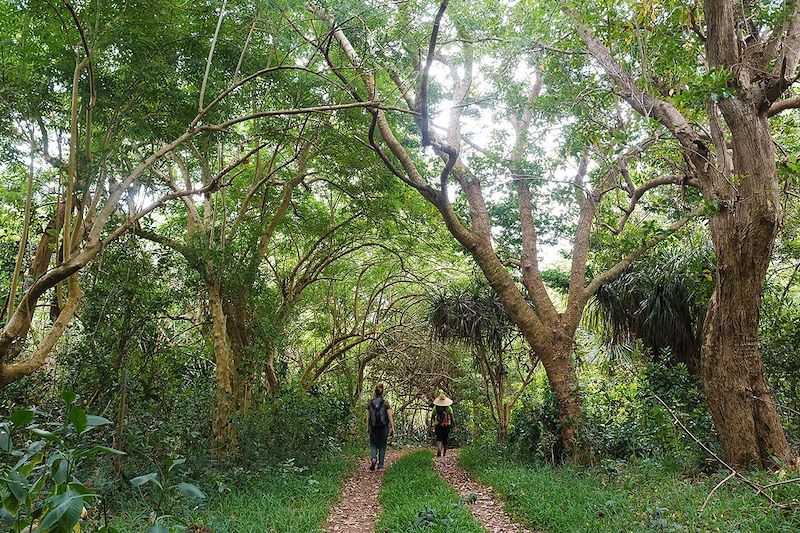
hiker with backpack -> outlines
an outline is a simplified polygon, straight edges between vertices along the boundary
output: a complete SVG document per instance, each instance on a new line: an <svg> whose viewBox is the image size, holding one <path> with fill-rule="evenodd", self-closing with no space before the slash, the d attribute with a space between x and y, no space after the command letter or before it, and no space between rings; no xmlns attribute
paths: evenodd
<svg viewBox="0 0 800 533"><path fill-rule="evenodd" d="M378 384L375 388L375 396L369 403L367 407L367 423L368 433L370 440L370 448L371 456L369 469L372 471L376 468L383 469L388 437L394 435L394 424L392 411L388 402L383 398L384 388L383 384Z"/></svg>
<svg viewBox="0 0 800 533"><path fill-rule="evenodd" d="M444 393L440 393L437 398L433 401L434 406L432 411L431 420L435 430L436 441L437 457L445 456L447 450L449 433L454 425L454 420L452 406L453 400L445 396Z"/></svg>

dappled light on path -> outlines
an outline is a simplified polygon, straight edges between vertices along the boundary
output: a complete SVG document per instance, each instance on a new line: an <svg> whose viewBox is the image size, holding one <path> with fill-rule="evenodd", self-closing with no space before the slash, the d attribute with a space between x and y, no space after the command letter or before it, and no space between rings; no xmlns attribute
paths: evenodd
<svg viewBox="0 0 800 533"><path fill-rule="evenodd" d="M451 450L449 454L444 457L435 457L433 462L435 471L460 494L462 502L468 506L473 517L490 533L542 533L529 529L523 525L513 521L505 511L501 500L495 496L490 488L470 479L465 470L457 465L457 450Z"/></svg>

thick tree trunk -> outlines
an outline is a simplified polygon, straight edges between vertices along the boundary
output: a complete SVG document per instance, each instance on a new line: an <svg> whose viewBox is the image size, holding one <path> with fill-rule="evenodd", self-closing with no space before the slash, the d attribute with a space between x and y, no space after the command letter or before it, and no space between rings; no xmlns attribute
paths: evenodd
<svg viewBox="0 0 800 533"><path fill-rule="evenodd" d="M574 366L571 359L572 351L572 339L565 339L555 340L550 347L537 350L547 375L550 386L555 396L558 418L561 425L561 441L567 458L571 461L575 462L580 460L581 456L577 435L577 428L582 416L581 406L578 395L577 378Z"/></svg>
<svg viewBox="0 0 800 533"><path fill-rule="evenodd" d="M212 281L209 285L209 302L212 321L212 334L216 368L216 410L212 423L212 430L217 454L223 456L235 448L237 441L237 434L236 429L232 422L232 417L236 409L236 397L237 379L233 353L229 344L226 325L227 319L223 307L223 302L218 281Z"/></svg>
<svg viewBox="0 0 800 533"><path fill-rule="evenodd" d="M472 254L512 320L517 326L534 353L534 357L541 361L545 369L549 384L555 396L561 432L561 443L567 458L571 461L579 461L581 456L577 436L577 427L582 417L580 401L578 396L577 377L571 357L573 342L572 336L562 332L560 324L546 325L542 323L529 303L525 300L514 282L496 256L490 246L473 246Z"/></svg>
<svg viewBox="0 0 800 533"><path fill-rule="evenodd" d="M793 457L764 377L760 355L758 331L762 292L780 217L779 190L772 143L766 116L739 102L729 102L721 107L731 130L733 146L733 180L736 185L730 198L710 220L710 228L716 254L716 286L705 321L701 371L711 413L728 461L737 466L768 466L774 463L774 457L786 462Z"/></svg>
<svg viewBox="0 0 800 533"><path fill-rule="evenodd" d="M226 329L233 355L233 360L237 375L235 394L237 408L243 414L248 414L252 401L252 384L255 380L256 374L253 370L252 363L252 343L247 316L252 313L251 306L245 301L233 302L228 298L224 296L223 305L223 310L226 316Z"/></svg>

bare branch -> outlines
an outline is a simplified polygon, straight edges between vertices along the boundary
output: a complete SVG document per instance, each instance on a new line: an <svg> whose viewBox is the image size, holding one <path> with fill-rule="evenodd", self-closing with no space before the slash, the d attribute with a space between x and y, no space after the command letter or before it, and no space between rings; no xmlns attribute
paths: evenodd
<svg viewBox="0 0 800 533"><path fill-rule="evenodd" d="M324 113L342 110L360 108L371 108L383 110L387 109L394 110L398 110L396 108L385 106L379 102L373 101L368 101L364 102L357 102L316 106L300 108L296 108L276 110L266 110L238 117L216 124L210 124L198 126L194 132L201 131L224 131L234 125L244 122L261 118L276 116L286 116L313 113Z"/></svg>
<svg viewBox="0 0 800 533"><path fill-rule="evenodd" d="M786 110L800 108L800 96L794 96L786 99L775 101L770 107L767 114L771 117L779 114Z"/></svg>
<svg viewBox="0 0 800 533"><path fill-rule="evenodd" d="M628 207L623 209L623 216L619 221L615 227L604 225L615 235L621 234L627 222L637 206L639 200L643 197L646 192L663 185L671 184L680 185L685 181L683 176L668 175L653 179L645 183L641 186L633 190L628 192L630 198Z"/></svg>
<svg viewBox="0 0 800 533"><path fill-rule="evenodd" d="M204 109L204 97L207 83L218 36L225 13L227 2L227 0L224 0L219 13L215 30L212 39L207 59L206 66L200 90L198 102L198 112L202 112Z"/></svg>
<svg viewBox="0 0 800 533"><path fill-rule="evenodd" d="M620 260L613 266L607 270L595 276L585 288L584 293L587 298L595 294L602 285L611 281L621 274L637 259L650 249L669 238L674 232L683 227L699 215L705 210L705 206L701 205L692 210L685 216L674 223L665 230L654 236L648 238L644 244L630 253Z"/></svg>
<svg viewBox="0 0 800 533"><path fill-rule="evenodd" d="M420 118L422 133L422 145L426 146L430 145L429 129L428 90L429 74L434 59L437 39L441 21L448 4L448 0L442 0L433 23L431 35L429 42L427 58L423 69L418 101L420 106L421 114Z"/></svg>

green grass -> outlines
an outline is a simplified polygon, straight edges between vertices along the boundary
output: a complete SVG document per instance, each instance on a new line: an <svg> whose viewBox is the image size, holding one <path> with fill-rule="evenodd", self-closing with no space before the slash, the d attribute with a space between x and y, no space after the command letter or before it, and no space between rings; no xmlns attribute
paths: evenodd
<svg viewBox="0 0 800 533"><path fill-rule="evenodd" d="M344 480L353 471L354 457L345 455L324 461L317 467L303 471L292 468L275 469L261 475L250 477L237 488L209 497L205 503L195 510L184 510L180 515L190 524L202 526L215 533L272 533L291 532L306 533L321 532L323 524ZM114 525L123 532L138 533L146 530L148 509L138 507L134 509L128 509L117 516Z"/></svg>
<svg viewBox="0 0 800 533"><path fill-rule="evenodd" d="M540 528L550 533L592 531L613 533L636 532L710 531L727 533L742 532L787 532L800 530L800 516L767 506L764 499L734 480L729 481L715 493L702 515L697 513L707 495L724 475L688 478L653 461L644 461L634 464L620 463L608 472L603 469L535 464L522 464L498 453L476 448L461 450L460 463L476 478L493 487L507 499L506 509L513 515L534 528ZM779 495L785 502L797 495L795 486Z"/></svg>
<svg viewBox="0 0 800 533"><path fill-rule="evenodd" d="M376 531L395 533L417 532L434 533L483 533L483 529L472 517L467 508L460 504L460 496L432 470L432 451L420 451L410 453L396 462L385 474L383 487L380 496L383 511L379 518ZM427 508L435 510L437 520L429 526L416 525L417 517Z"/></svg>

